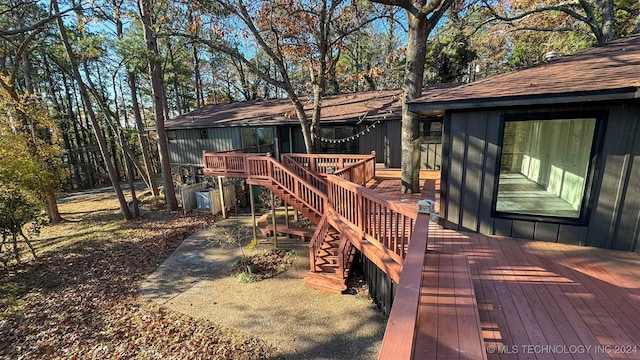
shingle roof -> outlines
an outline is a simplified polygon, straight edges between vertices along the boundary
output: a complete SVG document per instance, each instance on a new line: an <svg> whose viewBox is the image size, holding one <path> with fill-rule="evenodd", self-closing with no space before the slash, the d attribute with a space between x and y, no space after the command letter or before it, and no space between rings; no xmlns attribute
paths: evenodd
<svg viewBox="0 0 640 360"><path fill-rule="evenodd" d="M437 110L475 108L511 105L525 105L537 103L564 103L594 100L607 100L640 97L638 90L640 86L640 35L618 40L601 47L593 48L570 55L562 56L554 60L525 69L508 73L461 86L436 94L426 94L411 103L409 107L411 111L426 112Z"/></svg>
<svg viewBox="0 0 640 360"><path fill-rule="evenodd" d="M208 105L189 113L173 118L165 123L166 129L195 128L233 126L280 125L298 125L299 122L294 112L294 107L289 99L268 99L233 103ZM336 123L357 121L364 118L368 121L373 120L396 119L401 117L401 101L402 89L374 91L329 96L322 99L321 123L332 122ZM438 92L460 84L446 84L425 88L424 93ZM313 104L312 99L305 104L306 113L310 116Z"/></svg>
<svg viewBox="0 0 640 360"><path fill-rule="evenodd" d="M299 124L292 102L288 99L267 99L250 101L208 105L189 113L174 118L166 122L166 127L171 129L234 126L242 126ZM322 101L322 122L358 119L366 115L367 119L382 119L386 117L398 117L400 113L400 100L401 90L384 90L341 95L325 97ZM305 102L305 111L310 117L313 104L312 100Z"/></svg>

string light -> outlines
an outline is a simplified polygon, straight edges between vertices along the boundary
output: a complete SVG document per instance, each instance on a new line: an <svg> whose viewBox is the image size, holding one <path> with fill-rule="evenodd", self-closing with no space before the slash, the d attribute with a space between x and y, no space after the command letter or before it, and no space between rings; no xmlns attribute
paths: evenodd
<svg viewBox="0 0 640 360"><path fill-rule="evenodd" d="M318 139L322 142L330 143L332 144L341 143L345 143L349 141L352 141L361 136L364 136L366 132L367 134L372 129L376 127L376 125L380 123L380 120L376 120L373 124L366 126L366 128L356 134L355 134L351 136L339 139L331 139L320 137L315 137Z"/></svg>

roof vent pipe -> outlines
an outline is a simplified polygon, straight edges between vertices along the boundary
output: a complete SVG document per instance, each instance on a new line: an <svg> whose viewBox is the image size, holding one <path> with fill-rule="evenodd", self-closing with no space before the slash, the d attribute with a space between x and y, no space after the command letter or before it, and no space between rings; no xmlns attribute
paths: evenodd
<svg viewBox="0 0 640 360"><path fill-rule="evenodd" d="M545 54L545 61L550 62L548 61L552 61L558 58L559 56L558 52L554 51L550 51L546 53Z"/></svg>

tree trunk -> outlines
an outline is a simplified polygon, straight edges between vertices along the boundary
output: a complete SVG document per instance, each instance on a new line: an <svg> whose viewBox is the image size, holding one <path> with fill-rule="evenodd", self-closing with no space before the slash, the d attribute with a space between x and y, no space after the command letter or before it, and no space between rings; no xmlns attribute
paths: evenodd
<svg viewBox="0 0 640 360"><path fill-rule="evenodd" d="M139 169L141 175L147 179L147 183L151 192L154 197L158 197L159 195L155 174L149 152L149 146L139 106L137 94L138 92L135 74L127 69L127 80L131 94L131 98L132 110L134 114L135 124L144 164L144 172ZM117 1L113 1L114 10L117 14L116 19L117 35L119 39L123 39L123 25L120 14L121 12L120 5ZM125 163L128 167L128 172L131 167L131 159L128 159L127 149L123 148L124 153ZM134 207L135 215L139 217L139 212L137 206L137 200L134 199L135 202Z"/></svg>
<svg viewBox="0 0 640 360"><path fill-rule="evenodd" d="M408 102L419 97L422 90L425 58L426 54L427 22L426 17L417 17L409 11L407 11L408 23L409 23L408 42L406 56L405 79L403 89L402 118L402 150L401 165L402 169L401 176L401 191L404 193L419 193L420 148L419 129L420 119L419 115L410 112L408 108Z"/></svg>
<svg viewBox="0 0 640 360"><path fill-rule="evenodd" d="M50 186L44 186L43 193L39 196L44 197L46 204L46 213L50 223L58 223L63 220L59 212L54 188ZM26 50L22 55L23 77L24 75L25 88L28 94L34 94L33 80L31 75L32 71L32 65L31 60ZM39 135L36 132L36 123L31 122L29 127L31 134L30 133L31 138L34 143L29 147L31 154L34 159L38 158L37 150L35 145ZM20 32L19 37L21 43L24 44L25 40L25 34ZM21 19L19 25L23 25Z"/></svg>
<svg viewBox="0 0 640 360"><path fill-rule="evenodd" d="M154 102L154 108L156 124L156 132L159 156L163 175L166 205L169 211L175 211L178 209L173 180L169 161L167 140L164 122L165 120L166 97L162 80L162 73L158 59L159 55L156 38L151 22L152 16L152 5L150 0L140 0L140 8L144 31L144 36L149 53L149 66Z"/></svg>
<svg viewBox="0 0 640 360"><path fill-rule="evenodd" d="M50 223L54 224L62 222L64 220L59 212L59 209L57 205L57 200L54 189L50 186L45 186L43 189L45 196L47 208L46 206L46 212Z"/></svg>
<svg viewBox="0 0 640 360"><path fill-rule="evenodd" d="M144 166L146 171L146 176L150 185L150 189L154 198L159 196L158 188L156 180L156 176L149 151L150 147L144 127L137 96L138 91L137 88L136 78L134 73L128 72L127 74L127 78L131 94L132 109L134 114L136 129L143 159Z"/></svg>
<svg viewBox="0 0 640 360"><path fill-rule="evenodd" d="M69 59L72 71L77 83L84 103L86 107L87 113L91 121L98 144L109 176L120 205L121 212L126 220L131 220L132 218L123 193L115 173L115 169L111 160L107 143L93 110L89 94L85 86L80 73L78 63L74 54L66 32L66 28L62 17L58 17L57 22L61 37ZM56 13L59 13L59 8L57 0L52 0L51 4Z"/></svg>
<svg viewBox="0 0 640 360"><path fill-rule="evenodd" d="M200 69L200 61L198 55L198 49L196 44L194 43L192 50L193 51L194 69L196 100L197 109L204 106L204 97L203 93L201 76Z"/></svg>
<svg viewBox="0 0 640 360"><path fill-rule="evenodd" d="M615 8L613 0L597 0L596 2L601 18L601 27L603 39L602 39L605 44L617 38L615 30Z"/></svg>

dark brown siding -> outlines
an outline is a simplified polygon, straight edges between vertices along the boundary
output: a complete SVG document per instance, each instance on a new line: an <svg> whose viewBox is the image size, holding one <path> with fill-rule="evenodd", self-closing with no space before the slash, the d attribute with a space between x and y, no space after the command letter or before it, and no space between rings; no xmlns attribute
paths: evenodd
<svg viewBox="0 0 640 360"><path fill-rule="evenodd" d="M611 104L613 105L531 109L525 110L457 112L447 113L443 146L442 187L441 215L447 227L476 231L481 233L593 246L640 252L640 140L640 105L630 104ZM566 225L549 222L492 218L491 213L494 194L496 168L499 151L498 147L502 114L507 113L600 110L608 110L608 117L602 149L599 155L597 171L593 186L591 208L587 226Z"/></svg>

